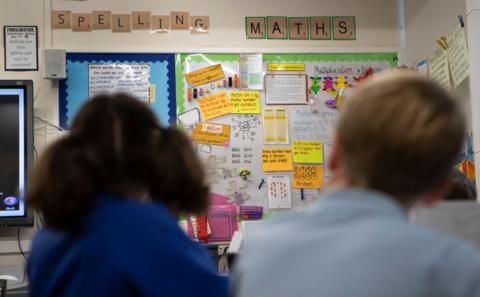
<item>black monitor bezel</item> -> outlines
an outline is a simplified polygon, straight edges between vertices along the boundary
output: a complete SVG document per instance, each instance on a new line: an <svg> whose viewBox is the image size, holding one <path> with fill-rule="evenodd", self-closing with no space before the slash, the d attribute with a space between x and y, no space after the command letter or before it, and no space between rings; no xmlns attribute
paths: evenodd
<svg viewBox="0 0 480 297"><path fill-rule="evenodd" d="M33 165L33 149L34 145L33 128L33 80L0 80L0 88L23 88L25 96L24 112L25 138L24 142L25 148L25 187L24 192L26 192L28 185L28 173L31 169ZM4 217L0 217L0 228L22 228L33 227L34 223L34 212L25 202L25 212L24 216Z"/></svg>

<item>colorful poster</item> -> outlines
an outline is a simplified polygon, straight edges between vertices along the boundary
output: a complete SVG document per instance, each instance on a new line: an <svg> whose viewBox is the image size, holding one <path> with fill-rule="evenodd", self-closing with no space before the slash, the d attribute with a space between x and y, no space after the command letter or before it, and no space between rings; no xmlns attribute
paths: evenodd
<svg viewBox="0 0 480 297"><path fill-rule="evenodd" d="M292 160L292 152L290 148L264 148L262 151L262 168L264 172L279 171L290 171L293 169Z"/></svg>
<svg viewBox="0 0 480 297"><path fill-rule="evenodd" d="M289 176L278 175L280 176L267 176L268 205L269 209L290 209L292 206L290 180Z"/></svg>
<svg viewBox="0 0 480 297"><path fill-rule="evenodd" d="M257 91L231 91L230 94L230 103L232 106L232 114L260 114L260 93Z"/></svg>
<svg viewBox="0 0 480 297"><path fill-rule="evenodd" d="M293 188L306 189L321 189L323 184L323 167L316 165L295 165L293 169Z"/></svg>
<svg viewBox="0 0 480 297"><path fill-rule="evenodd" d="M205 121L210 119L231 113L231 106L226 92L221 92L204 98L198 101L203 120Z"/></svg>
<svg viewBox="0 0 480 297"><path fill-rule="evenodd" d="M198 143L214 145L223 146L228 146L230 142L230 133L231 127L228 125L209 123L199 123L193 128L192 133L192 139Z"/></svg>
<svg viewBox="0 0 480 297"><path fill-rule="evenodd" d="M294 162L299 163L315 163L322 164L323 160L322 143L319 141L293 141L293 158Z"/></svg>
<svg viewBox="0 0 480 297"><path fill-rule="evenodd" d="M225 77L221 64L211 66L207 67L185 74L185 79L188 85L190 85L194 87L198 86L214 81L221 79Z"/></svg>
<svg viewBox="0 0 480 297"><path fill-rule="evenodd" d="M264 108L263 113L263 124L264 140L264 144L289 144L288 131L288 122L287 115L288 113L286 108Z"/></svg>

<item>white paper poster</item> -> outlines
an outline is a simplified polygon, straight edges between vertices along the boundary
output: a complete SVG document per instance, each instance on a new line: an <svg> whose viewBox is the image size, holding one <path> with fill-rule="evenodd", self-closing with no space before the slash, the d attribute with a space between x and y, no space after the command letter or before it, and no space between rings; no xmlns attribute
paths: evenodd
<svg viewBox="0 0 480 297"><path fill-rule="evenodd" d="M429 62L429 75L431 79L437 81L441 85L449 89L450 89L449 67L448 62L448 56L447 51L441 49L437 49L434 54L430 57Z"/></svg>
<svg viewBox="0 0 480 297"><path fill-rule="evenodd" d="M457 87L464 79L468 77L469 73L469 63L468 52L464 30L460 25L459 25L453 33L447 38L448 48L448 56L450 67L450 69L455 87Z"/></svg>
<svg viewBox="0 0 480 297"><path fill-rule="evenodd" d="M5 26L4 29L5 61L5 70L38 70L37 36L37 26Z"/></svg>
<svg viewBox="0 0 480 297"><path fill-rule="evenodd" d="M240 63L239 67L240 71L240 89L259 90L263 90L263 58L262 54L240 54Z"/></svg>
<svg viewBox="0 0 480 297"><path fill-rule="evenodd" d="M286 175L281 175L277 176L267 176L268 205L269 209L288 209L292 207L291 193L290 182L290 177Z"/></svg>
<svg viewBox="0 0 480 297"><path fill-rule="evenodd" d="M265 100L266 104L276 104L280 105L285 104L307 104L307 76L303 74L267 74L265 77Z"/></svg>
<svg viewBox="0 0 480 297"><path fill-rule="evenodd" d="M263 128L264 144L289 144L288 129L288 112L286 108L264 108L263 113Z"/></svg>
<svg viewBox="0 0 480 297"><path fill-rule="evenodd" d="M150 101L149 91L150 85L150 66L147 64L89 64L89 97L91 97L102 93L121 92L129 93L141 100L146 102Z"/></svg>

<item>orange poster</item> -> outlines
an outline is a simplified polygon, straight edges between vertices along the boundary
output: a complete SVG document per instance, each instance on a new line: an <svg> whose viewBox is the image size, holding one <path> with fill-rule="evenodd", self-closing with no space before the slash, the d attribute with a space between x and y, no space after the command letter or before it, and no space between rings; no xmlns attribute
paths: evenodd
<svg viewBox="0 0 480 297"><path fill-rule="evenodd" d="M265 147L262 151L262 167L263 171L267 172L276 171L292 171L293 167L292 162L292 150L289 148L271 148L267 149Z"/></svg>
<svg viewBox="0 0 480 297"><path fill-rule="evenodd" d="M215 145L222 146L227 145L230 141L230 133L231 127L228 125L217 124L211 123L199 123L192 129L192 139L198 143Z"/></svg>
<svg viewBox="0 0 480 297"><path fill-rule="evenodd" d="M214 81L221 79L225 77L221 64L211 66L207 67L191 72L185 74L185 78L188 85L190 85L194 87L202 85Z"/></svg>
<svg viewBox="0 0 480 297"><path fill-rule="evenodd" d="M226 92L220 92L213 95L206 97L198 101L202 116L202 119L205 121L217 117L227 114L231 113L232 109Z"/></svg>
<svg viewBox="0 0 480 297"><path fill-rule="evenodd" d="M322 166L314 165L295 165L293 169L293 188L308 189L321 189L323 184L323 170Z"/></svg>

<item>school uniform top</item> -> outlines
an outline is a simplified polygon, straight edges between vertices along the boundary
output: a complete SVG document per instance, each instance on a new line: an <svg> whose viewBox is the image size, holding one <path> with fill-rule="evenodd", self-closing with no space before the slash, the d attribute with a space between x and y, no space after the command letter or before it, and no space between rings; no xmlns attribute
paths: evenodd
<svg viewBox="0 0 480 297"><path fill-rule="evenodd" d="M218 276L212 260L202 247L188 238L180 228L175 217L161 204L147 204L109 195L102 195L97 198L96 205L77 230L67 233L61 233L47 228L40 231L35 235L28 261L28 275L32 297L55 296L113 296L117 297L128 296L186 296L223 297L228 296L228 283L226 278Z"/></svg>
<svg viewBox="0 0 480 297"><path fill-rule="evenodd" d="M480 296L480 253L468 244L456 239L432 231L408 222L405 211L391 198L381 193L351 188L330 193L320 199L319 203L307 214L284 221L272 222L246 239L244 252L238 260L234 281L239 297L280 297L284 296L293 297L431 297L469 297Z"/></svg>

